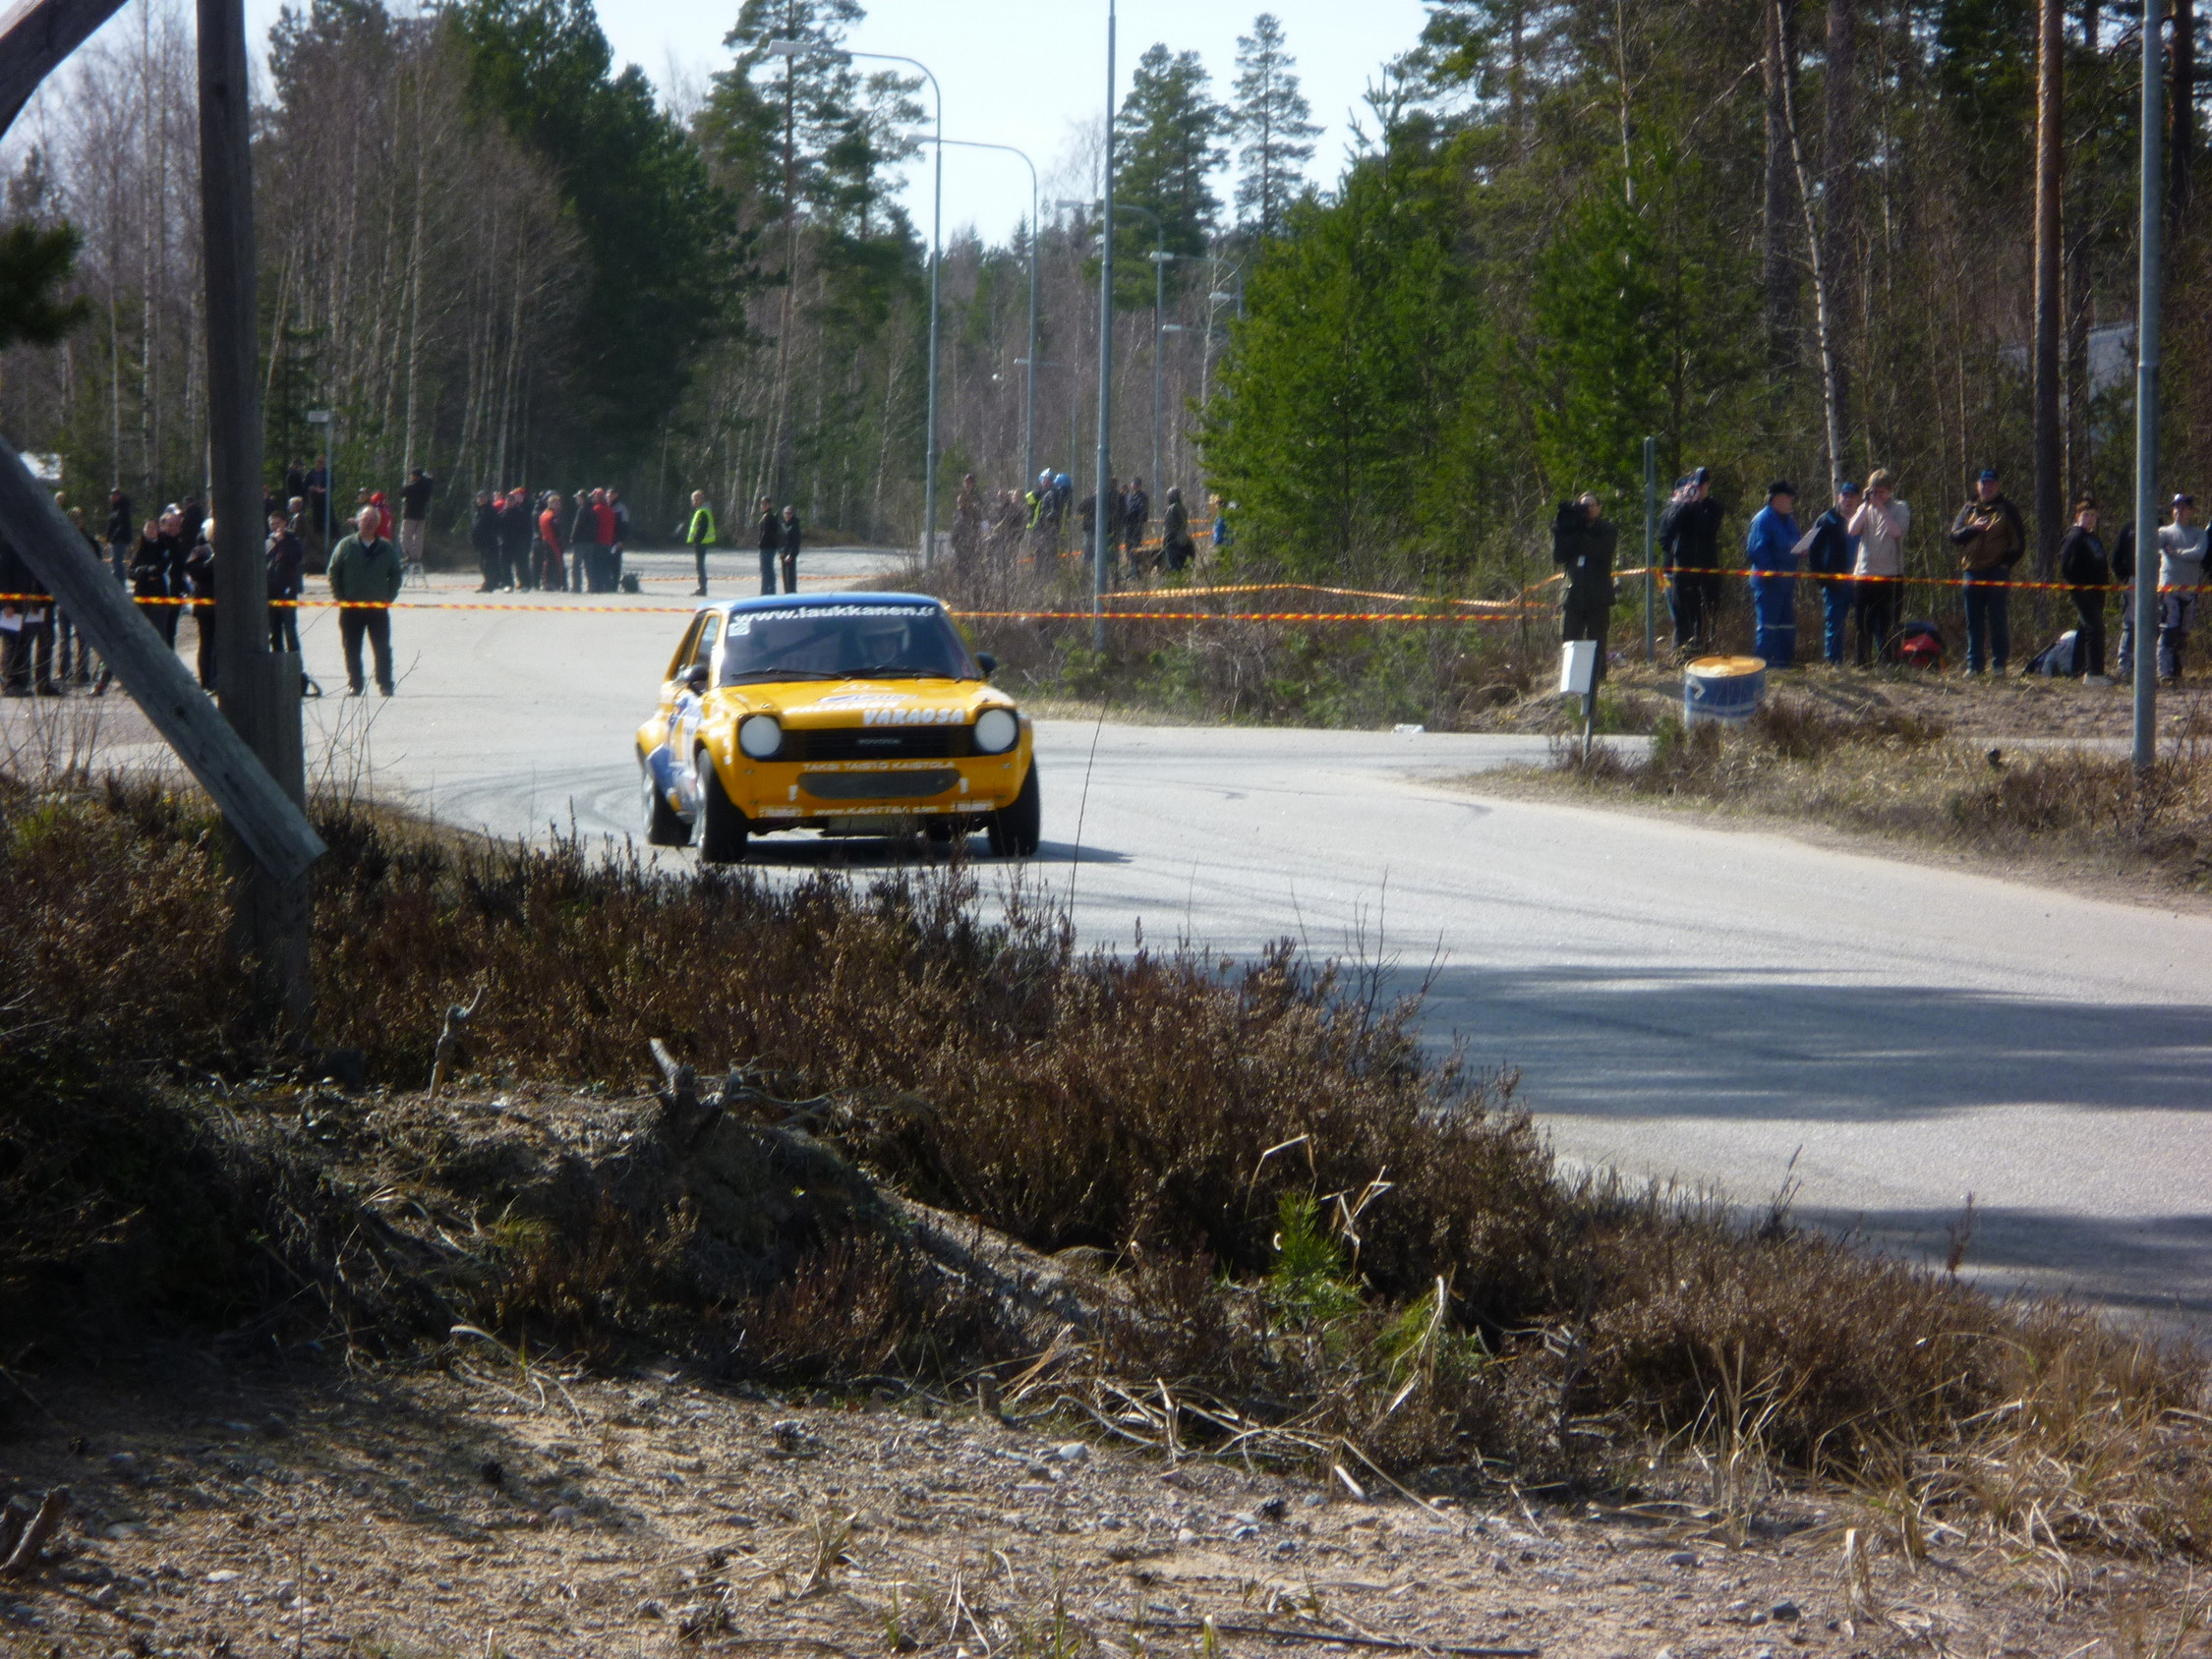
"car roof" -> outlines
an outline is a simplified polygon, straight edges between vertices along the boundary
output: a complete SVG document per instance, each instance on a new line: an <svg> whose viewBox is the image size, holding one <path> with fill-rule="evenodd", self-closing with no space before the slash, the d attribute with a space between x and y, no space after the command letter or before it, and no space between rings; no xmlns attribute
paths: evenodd
<svg viewBox="0 0 2212 1659"><path fill-rule="evenodd" d="M935 597L908 593L878 591L851 591L802 595L759 596L703 607L726 610L732 613L769 609L819 608L857 604L900 604L942 608L943 601Z"/></svg>

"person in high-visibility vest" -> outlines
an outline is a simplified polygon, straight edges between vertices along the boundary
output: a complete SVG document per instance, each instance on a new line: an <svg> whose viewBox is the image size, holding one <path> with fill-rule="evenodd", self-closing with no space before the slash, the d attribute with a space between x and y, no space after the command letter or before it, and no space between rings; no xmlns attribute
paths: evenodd
<svg viewBox="0 0 2212 1659"><path fill-rule="evenodd" d="M691 497L692 511L685 534L685 542L693 550L697 578L697 585L694 597L707 597L706 551L715 543L717 537L716 520L703 490L695 490Z"/></svg>

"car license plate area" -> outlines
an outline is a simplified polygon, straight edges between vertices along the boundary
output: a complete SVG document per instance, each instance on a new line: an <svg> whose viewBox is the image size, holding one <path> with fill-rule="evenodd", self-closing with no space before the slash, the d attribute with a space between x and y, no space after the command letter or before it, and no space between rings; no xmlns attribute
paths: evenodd
<svg viewBox="0 0 2212 1659"><path fill-rule="evenodd" d="M919 800L944 793L959 784L960 772L951 767L912 770L802 772L797 781L801 791L819 801L873 801Z"/></svg>
<svg viewBox="0 0 2212 1659"><path fill-rule="evenodd" d="M903 836L918 833L921 827L919 819L910 815L846 813L825 825L820 833L828 836Z"/></svg>

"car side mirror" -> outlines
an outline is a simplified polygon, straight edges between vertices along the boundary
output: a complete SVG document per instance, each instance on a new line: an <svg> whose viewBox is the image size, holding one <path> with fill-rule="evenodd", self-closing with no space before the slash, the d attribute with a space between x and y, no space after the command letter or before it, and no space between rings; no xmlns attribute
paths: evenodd
<svg viewBox="0 0 2212 1659"><path fill-rule="evenodd" d="M996 672L998 661L994 655L987 652L976 653L976 659L986 680Z"/></svg>
<svg viewBox="0 0 2212 1659"><path fill-rule="evenodd" d="M693 692L703 691L707 686L711 677L711 670L709 664L702 662L694 662L685 671L682 677L682 683Z"/></svg>

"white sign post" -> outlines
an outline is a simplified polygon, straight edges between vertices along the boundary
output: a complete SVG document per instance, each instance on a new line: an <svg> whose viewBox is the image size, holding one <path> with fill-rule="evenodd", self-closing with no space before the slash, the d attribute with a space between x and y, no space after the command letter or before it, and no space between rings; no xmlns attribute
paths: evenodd
<svg viewBox="0 0 2212 1659"><path fill-rule="evenodd" d="M1599 642L1588 640L1562 641L1560 695L1581 695L1584 707L1583 759L1587 762L1590 754L1594 722L1595 689Z"/></svg>

